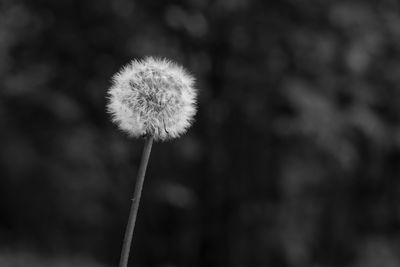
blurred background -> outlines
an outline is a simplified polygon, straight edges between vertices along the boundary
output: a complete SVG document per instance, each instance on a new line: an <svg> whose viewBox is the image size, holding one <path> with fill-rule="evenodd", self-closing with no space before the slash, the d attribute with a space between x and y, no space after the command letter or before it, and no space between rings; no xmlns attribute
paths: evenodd
<svg viewBox="0 0 400 267"><path fill-rule="evenodd" d="M393 0L370 1L336 0L284 0L268 1L246 0L189 0L185 1L75 0L0 0L0 266L9 267L31 266L96 267L117 266L143 141L130 139L113 125L105 111L106 95L112 75L132 59L150 55L169 58L185 66L196 77L199 90L199 109L194 126L180 139L154 145L148 170L134 238L130 267L240 267L244 266L303 267L385 267L400 266L400 12L400 2Z"/></svg>

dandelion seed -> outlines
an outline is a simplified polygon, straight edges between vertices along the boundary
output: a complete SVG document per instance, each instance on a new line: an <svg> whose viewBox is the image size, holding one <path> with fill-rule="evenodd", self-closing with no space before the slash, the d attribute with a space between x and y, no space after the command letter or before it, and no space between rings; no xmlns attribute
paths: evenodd
<svg viewBox="0 0 400 267"><path fill-rule="evenodd" d="M118 125L120 129L126 132L132 137L151 136L156 140L162 141L178 137L187 131L191 124L196 111L196 98L197 94L194 85L194 78L190 75L180 66L168 60L148 57L143 60L134 60L129 64L120 70L113 78L113 84L108 92L109 100L107 107L112 116L112 120Z"/></svg>

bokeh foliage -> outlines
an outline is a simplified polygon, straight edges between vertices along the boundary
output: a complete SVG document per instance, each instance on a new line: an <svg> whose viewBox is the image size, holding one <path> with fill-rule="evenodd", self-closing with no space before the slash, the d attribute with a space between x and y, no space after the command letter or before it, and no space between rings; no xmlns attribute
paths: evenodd
<svg viewBox="0 0 400 267"><path fill-rule="evenodd" d="M244 266L309 267L347 266L356 267L399 266L400 200L400 89L400 2L393 0L369 1L341 0L282 0L278 1L230 0L200 1L61 0L57 1L0 0L0 246L6 250L26 250L47 255L84 255L113 266L117 262L142 144L141 140L130 140L116 129L105 112L105 94L113 74L131 59L150 55L170 58L186 66L197 77L200 96L197 121L187 135L176 141L156 144L152 153L134 241L132 263L136 266Z"/></svg>

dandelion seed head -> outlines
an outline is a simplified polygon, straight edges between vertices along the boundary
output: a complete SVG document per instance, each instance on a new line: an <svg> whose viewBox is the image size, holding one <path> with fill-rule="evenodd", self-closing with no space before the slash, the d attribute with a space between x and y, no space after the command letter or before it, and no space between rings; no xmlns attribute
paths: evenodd
<svg viewBox="0 0 400 267"><path fill-rule="evenodd" d="M136 137L151 135L156 140L166 140L178 137L187 131L191 124L196 111L196 101L197 93L194 87L194 78L189 74L180 66L168 60L148 57L143 60L133 60L114 75L112 85L108 92L108 97L109 101L107 107L108 111L111 115L113 120L120 128L131 136Z"/></svg>

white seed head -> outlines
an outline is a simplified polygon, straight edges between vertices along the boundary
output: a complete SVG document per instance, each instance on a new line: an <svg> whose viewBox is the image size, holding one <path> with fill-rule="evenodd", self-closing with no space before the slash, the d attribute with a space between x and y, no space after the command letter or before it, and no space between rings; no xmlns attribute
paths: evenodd
<svg viewBox="0 0 400 267"><path fill-rule="evenodd" d="M147 135L153 136L154 140L165 140L175 138L186 132L193 120L196 110L196 101L197 93L194 87L194 78L190 75L180 66L168 60L148 57L143 60L134 60L129 64L121 69L113 78L113 83L108 92L109 101L107 107L108 111L112 116L112 120L118 125L120 129L126 132L131 136L135 137L139 137Z"/></svg>

